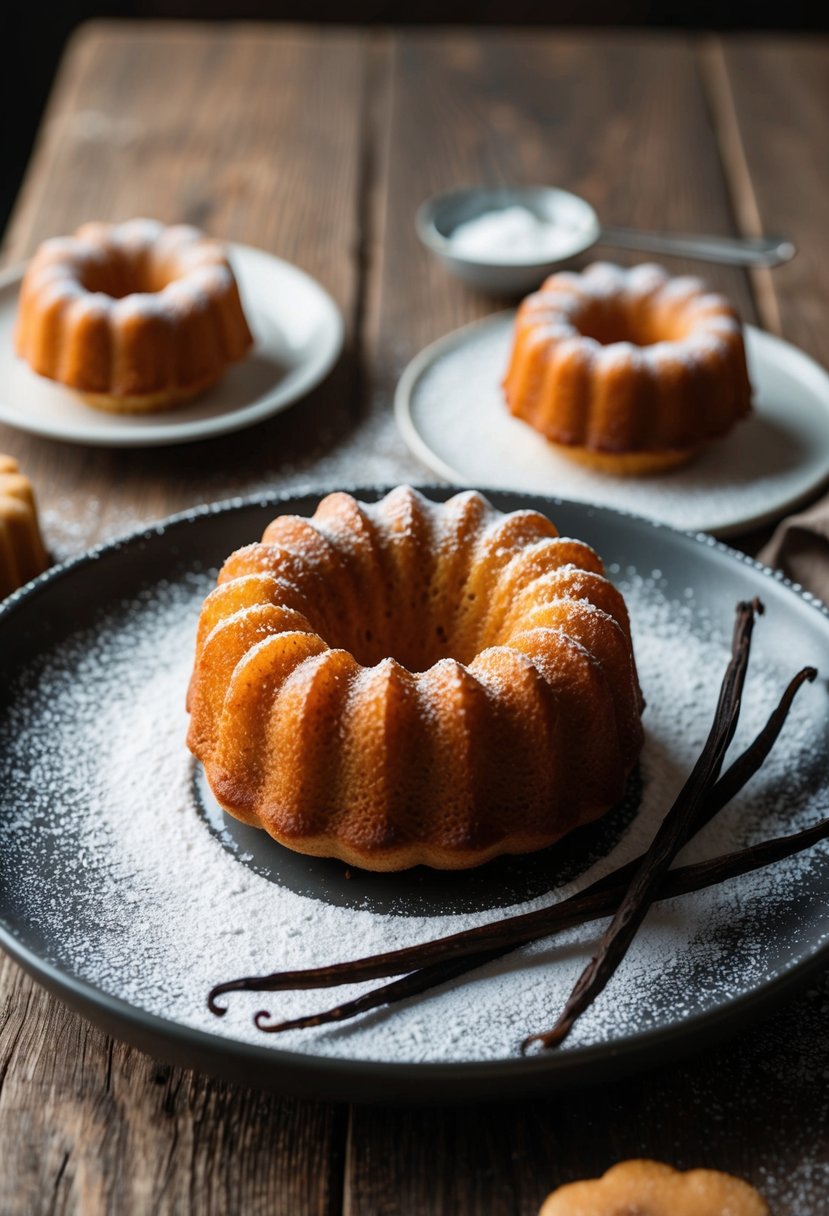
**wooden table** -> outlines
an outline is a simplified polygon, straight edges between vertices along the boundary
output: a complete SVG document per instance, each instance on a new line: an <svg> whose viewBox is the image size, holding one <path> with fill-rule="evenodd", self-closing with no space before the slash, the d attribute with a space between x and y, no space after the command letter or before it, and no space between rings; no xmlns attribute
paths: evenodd
<svg viewBox="0 0 829 1216"><path fill-rule="evenodd" d="M96 24L82 29L68 49L3 250L7 263L28 256L40 240L87 220L146 214L201 224L217 235L258 245L302 266L332 291L347 319L347 350L335 373L300 406L248 432L185 447L131 452L76 448L0 429L0 450L14 454L37 483L47 540L57 557L197 502L268 488L426 478L396 433L389 407L394 384L408 359L428 341L498 305L452 281L418 246L412 223L415 205L437 189L478 181L553 182L585 194L608 223L728 232L782 231L805 252L774 275L710 267L707 277L733 297L745 315L824 359L829 312L829 255L824 215L829 189L829 47L822 41L563 32L330 32L288 27ZM376 1216L383 1214L534 1214L544 1193L564 1180L597 1174L618 1158L649 1154L685 1167L702 1164L738 1172L765 1189L778 1216L818 1213L829 1195L829 981L801 995L762 1027L693 1059L628 1080L528 1103L445 1110L325 1106L235 1087L168 1066L102 1036L4 960L0 962L0 1211L5 1212L225 1212Z"/></svg>

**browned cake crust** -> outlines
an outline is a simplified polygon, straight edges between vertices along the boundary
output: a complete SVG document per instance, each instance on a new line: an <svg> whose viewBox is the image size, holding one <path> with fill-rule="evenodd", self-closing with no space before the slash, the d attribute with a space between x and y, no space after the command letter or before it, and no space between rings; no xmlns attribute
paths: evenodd
<svg viewBox="0 0 829 1216"><path fill-rule="evenodd" d="M504 390L509 410L558 446L558 450L599 471L622 475L640 475L669 469L689 459L708 442L723 435L751 410L751 395L741 325L735 311L724 297L707 291L699 278L671 278L658 266L645 265L629 270L598 262L582 273L562 272L549 277L538 292L525 299L518 312Z"/></svg>
<svg viewBox="0 0 829 1216"><path fill-rule="evenodd" d="M34 496L30 481L21 474L15 460L5 455L0 455L0 599L6 596L45 570L48 563L40 531Z"/></svg>
<svg viewBox="0 0 829 1216"><path fill-rule="evenodd" d="M252 341L233 273L221 245L187 224L168 227L143 218L119 224L88 223L72 237L50 239L41 245L23 277L15 339L17 352L38 373L79 392L90 405L110 411L138 413L173 408L215 384L230 364L244 356Z"/></svg>
<svg viewBox="0 0 829 1216"><path fill-rule="evenodd" d="M617 1164L600 1178L566 1185L553 1192L542 1206L539 1216L770 1216L769 1208L758 1192L746 1182L722 1172L705 1169L697 1169L682 1173L664 1164L647 1160L631 1160Z"/></svg>
<svg viewBox="0 0 829 1216"><path fill-rule="evenodd" d="M502 514L474 491L435 505L410 488L398 488L376 505L361 504L342 492L324 498L312 519L282 515L269 526L261 541L230 556L202 610L188 704L191 716L188 744L205 768L212 789L225 809L299 852L336 857L367 869L398 870L421 863L440 868L465 868L500 854L537 850L605 812L619 797L642 744L641 702L623 597L603 576L602 562L587 545L559 537L552 523L534 510Z"/></svg>

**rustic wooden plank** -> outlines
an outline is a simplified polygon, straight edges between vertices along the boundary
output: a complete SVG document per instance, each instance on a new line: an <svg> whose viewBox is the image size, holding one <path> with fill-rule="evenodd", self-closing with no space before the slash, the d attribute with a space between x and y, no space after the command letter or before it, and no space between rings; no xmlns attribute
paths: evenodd
<svg viewBox="0 0 829 1216"><path fill-rule="evenodd" d="M455 281L420 245L412 225L417 205L432 192L475 183L556 184L587 197L607 224L729 233L735 231L735 220L712 129L709 109L691 42L680 36L553 32L477 31L474 37L454 33L406 33L395 38L388 208L382 258L369 308L371 338L379 392L388 398L406 361L428 342L502 304ZM755 317L750 287L743 271L664 258L672 270L699 273L733 298L747 320ZM580 262L602 257L628 264L648 257L599 247Z"/></svg>
<svg viewBox="0 0 829 1216"><path fill-rule="evenodd" d="M829 1126L825 1077L829 1061L829 1041L823 1030L829 990L829 975L765 1024L742 1032L739 1039L696 1055L691 1059L611 1083L572 1088L539 1101L508 1105L492 1103L454 1109L379 1111L361 1108L353 1110L345 1210L346 1216L390 1216L399 1212L447 1216L536 1216L542 1198L553 1188L580 1178L597 1177L619 1160L648 1156L684 1169L714 1167L747 1179L765 1195L775 1216L798 1216L823 1210L829 1161Z"/></svg>
<svg viewBox="0 0 829 1216"><path fill-rule="evenodd" d="M364 109L370 56L365 35L343 32L314 33L292 27L98 24L85 28L69 48L3 252L10 263L28 255L45 236L68 232L88 218L121 219L138 214L199 223L218 236L257 245L305 268L329 289L347 316L349 350L332 377L297 408L258 427L254 443L246 433L168 450L126 451L90 450L31 438L0 427L0 451L11 451L35 480L45 512L47 541L61 554L82 548L96 539L198 502L267 487L307 482L316 463L329 456L353 426L361 390L358 335L365 270L357 253L361 246Z"/></svg>
<svg viewBox="0 0 829 1216"><path fill-rule="evenodd" d="M772 39L752 36L712 41L705 46L702 59L724 151L724 158L741 227L746 233L781 232L794 240L801 252L791 263L776 270L756 272L755 281L764 324L826 363L826 285L829 280L829 251L820 201L829 195L829 44L824 40L779 36Z"/></svg>
<svg viewBox="0 0 829 1216"><path fill-rule="evenodd" d="M829 46L826 41L781 35L772 38L744 35L704 40L699 45L700 62L740 231L748 235L780 233L794 240L800 252L792 263L773 269L750 272L760 321L765 328L790 340L826 364L825 325L826 283L829 279L829 255L816 200L825 197L829 184L829 164L825 151L829 134ZM773 532L773 525L741 538L740 548L756 554Z"/></svg>
<svg viewBox="0 0 829 1216"><path fill-rule="evenodd" d="M0 990L4 995L0 1034L0 1208L5 1216L30 1216L48 1211L96 1216L112 1213L278 1213L326 1216L338 1211L346 1111L319 1103L284 1100L270 1094L216 1082L204 1076L164 1065L110 1040L37 988L7 959L0 966Z"/></svg>
<svg viewBox="0 0 829 1216"><path fill-rule="evenodd" d="M243 241L255 235L258 245L325 277L328 287L347 308L355 287L350 249L354 240L364 40L358 33L313 34L299 29L249 26L143 25L97 23L84 28L69 48L19 208L11 221L4 254L10 259L26 257L46 234L73 228L94 214L111 220L149 213L166 222L181 221L204 225L217 235Z"/></svg>

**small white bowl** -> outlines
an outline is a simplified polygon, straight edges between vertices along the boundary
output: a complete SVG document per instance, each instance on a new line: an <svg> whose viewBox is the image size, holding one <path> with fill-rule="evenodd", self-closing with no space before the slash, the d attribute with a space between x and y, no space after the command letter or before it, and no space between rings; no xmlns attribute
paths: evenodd
<svg viewBox="0 0 829 1216"><path fill-rule="evenodd" d="M424 202L416 214L416 229L423 244L440 259L453 274L477 288L499 294L523 293L536 288L549 273L596 243L602 231L594 209L580 197L554 187L475 187L442 193ZM536 254L524 255L509 253L487 257L462 252L453 246L452 235L459 226L489 213L505 210L515 206L522 207L570 238L556 256L539 259Z"/></svg>

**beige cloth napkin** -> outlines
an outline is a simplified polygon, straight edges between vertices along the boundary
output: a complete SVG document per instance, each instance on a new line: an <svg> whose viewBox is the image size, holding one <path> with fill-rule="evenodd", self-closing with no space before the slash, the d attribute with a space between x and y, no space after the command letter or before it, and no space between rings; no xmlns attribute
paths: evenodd
<svg viewBox="0 0 829 1216"><path fill-rule="evenodd" d="M784 519L778 526L771 539L758 554L759 560L770 566L781 569L786 576L829 604L829 495L802 512Z"/></svg>

